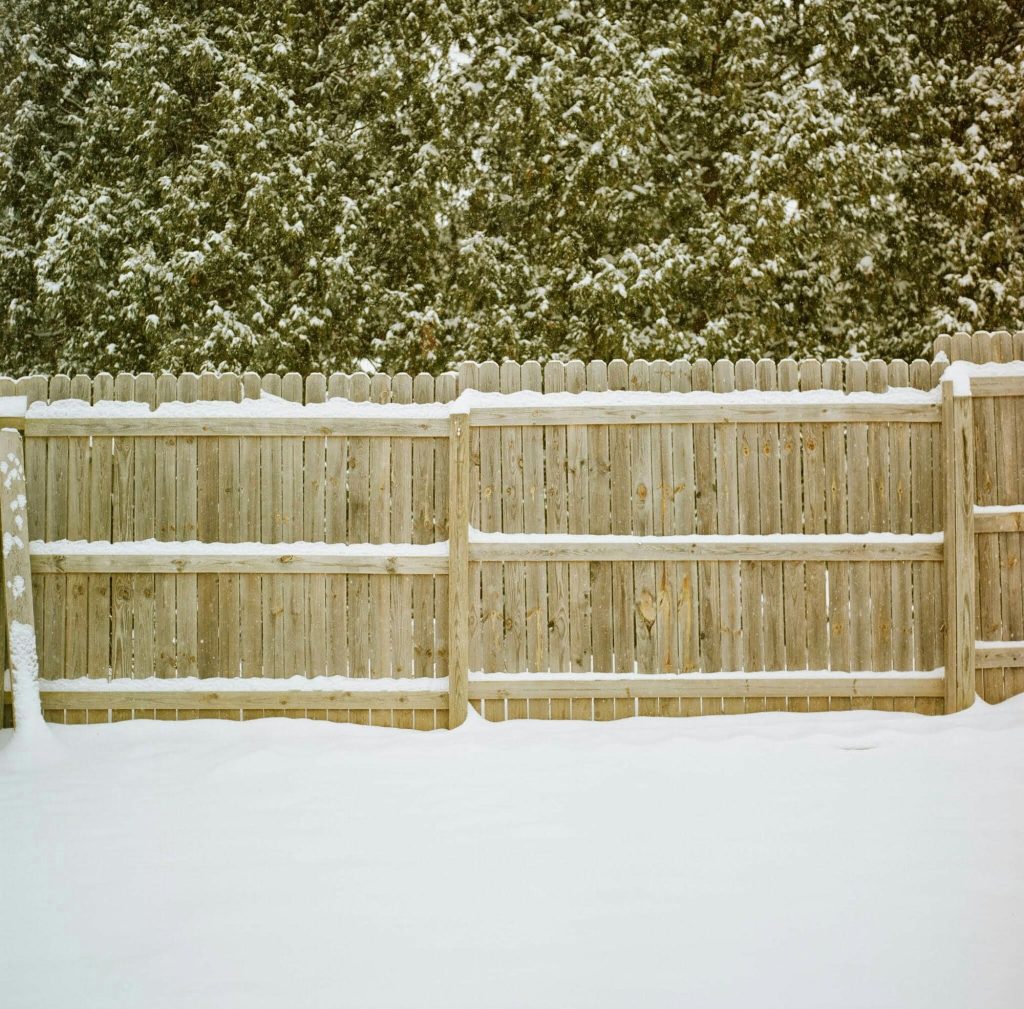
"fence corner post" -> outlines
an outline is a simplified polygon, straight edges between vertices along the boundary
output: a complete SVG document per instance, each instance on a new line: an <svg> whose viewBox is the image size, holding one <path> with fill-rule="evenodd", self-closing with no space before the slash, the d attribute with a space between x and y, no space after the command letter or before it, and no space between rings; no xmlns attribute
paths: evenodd
<svg viewBox="0 0 1024 1009"><path fill-rule="evenodd" d="M452 412L450 417L448 526L449 542L448 607L449 729L455 728L465 721L468 706L469 626L469 513L470 435L469 412Z"/></svg>
<svg viewBox="0 0 1024 1009"><path fill-rule="evenodd" d="M945 648L945 709L947 714L966 709L974 703L976 690L975 653L975 537L974 532L975 472L972 398L968 392L956 388L953 379L941 381L945 482L944 548L946 641Z"/></svg>
<svg viewBox="0 0 1024 1009"><path fill-rule="evenodd" d="M5 620L1 632L6 636L11 670L15 727L33 722L42 722L38 683L38 656L34 618L29 550L29 528L24 456L21 435L13 428L2 428L0 432L0 538L2 545L0 568L3 584L0 588L4 601Z"/></svg>

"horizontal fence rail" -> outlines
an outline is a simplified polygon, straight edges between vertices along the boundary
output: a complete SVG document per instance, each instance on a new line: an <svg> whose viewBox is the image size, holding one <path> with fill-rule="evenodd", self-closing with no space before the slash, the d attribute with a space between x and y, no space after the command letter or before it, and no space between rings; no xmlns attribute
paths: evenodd
<svg viewBox="0 0 1024 1009"><path fill-rule="evenodd" d="M110 573L256 573L408 574L439 575L448 572L448 544L355 544L333 545L300 542L278 544L139 541L123 542L32 542L29 547L33 574ZM556 535L507 534L494 538L476 538L469 532L469 561L483 562L723 561L832 561L865 562L906 561L942 562L943 552L942 534L763 535L634 537L609 535L560 536Z"/></svg>

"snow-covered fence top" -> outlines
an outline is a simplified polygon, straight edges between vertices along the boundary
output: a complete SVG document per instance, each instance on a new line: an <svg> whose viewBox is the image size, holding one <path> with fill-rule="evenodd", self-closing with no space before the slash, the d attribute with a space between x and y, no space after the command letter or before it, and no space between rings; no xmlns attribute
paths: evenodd
<svg viewBox="0 0 1024 1009"><path fill-rule="evenodd" d="M230 376L125 376L52 382L47 401L28 393L22 409L31 565L44 702L54 717L82 720L154 712L310 711L330 717L426 727L457 721L446 700L460 691L489 717L581 717L869 705L942 711L951 640L980 668L979 681L992 700L1022 688L1020 538L1024 515L1019 447L1024 449L1024 365L967 368L936 362L717 363L467 366L457 375L260 380ZM949 599L967 583L949 584L950 551L978 535L978 634L947 635ZM978 510L964 489L959 537L949 535L950 433L965 428L964 393L976 450ZM253 691L215 689L223 677L269 681ZM288 683L297 675L325 685L296 699ZM175 684L158 697L144 686L154 677Z"/></svg>

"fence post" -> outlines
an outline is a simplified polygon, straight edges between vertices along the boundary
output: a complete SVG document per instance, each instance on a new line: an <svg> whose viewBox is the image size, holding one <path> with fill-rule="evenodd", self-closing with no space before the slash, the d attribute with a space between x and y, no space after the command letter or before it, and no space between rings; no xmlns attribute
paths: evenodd
<svg viewBox="0 0 1024 1009"><path fill-rule="evenodd" d="M975 475L973 409L969 388L958 388L955 379L942 379L942 420L944 447L945 488L944 555L946 591L945 708L947 714L969 708L975 699L975 544L974 525Z"/></svg>
<svg viewBox="0 0 1024 1009"><path fill-rule="evenodd" d="M469 648L468 636L469 614L469 549L468 542L469 520L470 434L469 412L452 412L450 419L449 450L449 506L448 523L449 545L448 599L449 641L449 728L454 728L463 723L467 715Z"/></svg>
<svg viewBox="0 0 1024 1009"><path fill-rule="evenodd" d="M0 540L2 544L2 574L6 619L3 631L7 637L14 695L13 706L16 727L42 721L38 689L38 657L34 619L29 549L29 529L24 458L21 437L15 429L0 429Z"/></svg>

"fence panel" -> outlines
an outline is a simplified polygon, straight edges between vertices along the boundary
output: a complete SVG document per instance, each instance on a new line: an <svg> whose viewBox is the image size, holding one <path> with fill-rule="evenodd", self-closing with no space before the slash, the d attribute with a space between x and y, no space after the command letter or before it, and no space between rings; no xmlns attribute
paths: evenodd
<svg viewBox="0 0 1024 1009"><path fill-rule="evenodd" d="M946 617L938 549L902 539L891 551L814 553L789 540L788 552L651 551L647 537L791 535L812 546L822 534L935 534L945 527L942 429L935 408L760 411L734 408L730 390L883 392L891 388L934 389L945 365L931 362L591 362L465 365L458 375L432 376L106 375L5 380L0 392L56 401L66 398L146 403L276 396L299 405L339 396L383 405L449 402L460 390L571 392L719 392L726 398L653 418L615 406L593 413L560 405L537 417L506 407L470 420L467 472L469 524L484 533L555 536L524 553L469 538L467 667L494 682L472 681L468 700L488 718L584 718L863 707L938 712L943 703L926 674L940 666ZM438 544L449 538L450 448L446 422L426 437L398 424L340 434L281 424L260 434L240 428L208 433L111 420L94 430L27 425L25 451L34 540L163 541L219 543ZM447 560L427 571L366 558L354 567L229 566L78 567L68 556L67 567L44 561L32 568L43 679L129 680L340 675L379 681L446 677L451 633ZM1022 553L1023 496L1024 398L981 382L971 404L977 506L978 691L993 702L1024 690ZM370 690L344 704L303 703L269 694L266 709L246 700L244 718L274 712L422 729L448 723L447 706L428 693L390 703ZM213 691L193 708L109 706L89 693L46 716L75 723L129 717L239 717L244 705ZM977 334L936 340L936 350L955 360L1007 360L1024 350L1024 336ZM720 678L721 694L687 692L676 677L697 672ZM610 687L601 676L664 678L664 686ZM607 541L572 538L635 536L627 552L607 552ZM592 676L565 690L539 676ZM884 675L831 681L826 689L814 680L853 671Z"/></svg>

